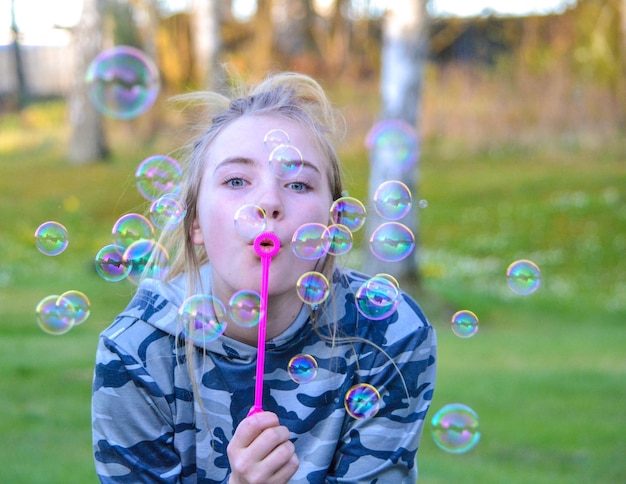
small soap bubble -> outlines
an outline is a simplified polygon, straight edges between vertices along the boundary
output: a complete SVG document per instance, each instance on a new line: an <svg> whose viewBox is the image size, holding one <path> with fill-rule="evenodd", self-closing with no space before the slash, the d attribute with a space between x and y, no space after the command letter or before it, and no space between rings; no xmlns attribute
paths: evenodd
<svg viewBox="0 0 626 484"><path fill-rule="evenodd" d="M260 296L258 292L249 290L242 290L235 293L231 298L228 306L230 318L236 325L243 327L254 327L259 323L260 315Z"/></svg>
<svg viewBox="0 0 626 484"><path fill-rule="evenodd" d="M314 305L318 305L325 301L329 295L330 291L329 283L326 277L322 273L314 271L303 273L298 280L296 284L296 288L298 296L305 304Z"/></svg>
<svg viewBox="0 0 626 484"><path fill-rule="evenodd" d="M418 206L420 209L424 209L428 208L428 201L425 199L420 199L418 202Z"/></svg>
<svg viewBox="0 0 626 484"><path fill-rule="evenodd" d="M396 169L402 172L406 172L413 168L417 162L419 149L416 131L412 126L402 120L396 119L384 120L375 124L366 136L365 144L370 151L372 159L377 163Z"/></svg>
<svg viewBox="0 0 626 484"><path fill-rule="evenodd" d="M186 205L175 195L171 194L167 194L155 200L151 205L149 212L149 216L152 223L155 227L164 230L172 229L182 222L187 212Z"/></svg>
<svg viewBox="0 0 626 484"><path fill-rule="evenodd" d="M353 245L353 238L352 233L346 226L339 224L331 224L328 228L328 232L330 240L330 245L328 251L329 254L337 256L343 255L350 251Z"/></svg>
<svg viewBox="0 0 626 484"><path fill-rule="evenodd" d="M363 383L355 385L348 390L345 396L344 404L347 412L355 419L361 419L370 418L376 415L379 409L380 401L380 395L377 389L372 385Z"/></svg>
<svg viewBox="0 0 626 484"><path fill-rule="evenodd" d="M126 278L130 270L130 266L124 261L124 247L114 244L110 244L100 249L96 255L95 260L95 265L97 273L106 281L111 282L118 282Z"/></svg>
<svg viewBox="0 0 626 484"><path fill-rule="evenodd" d="M468 338L474 336L478 330L478 324L479 322L476 314L468 310L462 310L454 313L451 320L452 330L454 334L462 338Z"/></svg>
<svg viewBox="0 0 626 484"><path fill-rule="evenodd" d="M287 132L281 129L272 129L265 134L264 141L264 145L268 152L272 152L276 148L283 145L290 145L290 138Z"/></svg>
<svg viewBox="0 0 626 484"><path fill-rule="evenodd" d="M154 63L141 51L133 47L125 46L117 46L100 53L89 65L85 76L89 97L96 109L105 115L120 119L130 119L140 115L150 108L158 96L159 88L159 73Z"/></svg>
<svg viewBox="0 0 626 484"><path fill-rule="evenodd" d="M374 194L373 199L375 210L384 219L393 221L401 219L410 211L412 204L412 196L410 190L407 185L400 181L391 180L381 183Z"/></svg>
<svg viewBox="0 0 626 484"><path fill-rule="evenodd" d="M251 204L247 204L240 207L235 214L234 222L237 233L243 238L248 241L253 241L256 237L258 235L266 230L267 222L265 211L260 207Z"/></svg>
<svg viewBox="0 0 626 484"><path fill-rule="evenodd" d="M303 384L311 382L317 376L318 368L317 362L313 356L306 354L299 354L291 358L288 365L288 371L289 375L293 381L299 384Z"/></svg>
<svg viewBox="0 0 626 484"><path fill-rule="evenodd" d="M226 311L222 302L218 299L209 295L198 294L190 297L185 300L178 311L179 320L185 337L191 338L195 342L201 344L208 343L216 339L223 334L226 328Z"/></svg>
<svg viewBox="0 0 626 484"><path fill-rule="evenodd" d="M66 300L60 299L59 295L50 295L43 298L37 305L35 310L39 327L45 332L52 335L61 335L66 333L72 329L76 320L74 311Z"/></svg>
<svg viewBox="0 0 626 484"><path fill-rule="evenodd" d="M390 316L396 309L400 301L400 293L397 284L393 284L395 279L390 279L385 275L376 275L363 283L356 292L356 298L357 308L360 313L368 319L377 320L381 320Z"/></svg>
<svg viewBox="0 0 626 484"><path fill-rule="evenodd" d="M269 157L270 168L276 177L280 179L290 179L297 176L301 171L304 165L301 152L295 147L291 145L280 145L273 149Z"/></svg>
<svg viewBox="0 0 626 484"><path fill-rule="evenodd" d="M132 283L139 284L142 277L161 280L165 278L169 271L169 255L166 249L160 244L154 240L150 239L141 239L133 243L125 249L123 256L123 260L126 265L130 267L127 277Z"/></svg>
<svg viewBox="0 0 626 484"><path fill-rule="evenodd" d="M507 269L506 274L508 287L515 293L519 295L529 295L535 292L539 287L541 283L541 274L537 265L533 261L523 259L513 262Z"/></svg>
<svg viewBox="0 0 626 484"><path fill-rule="evenodd" d="M432 418L431 423L432 428L431 430L434 441L439 448L447 452L457 454L464 453L474 448L480 439L479 422L478 416L474 410L464 404L456 403L444 405Z"/></svg>
<svg viewBox="0 0 626 484"><path fill-rule="evenodd" d="M73 312L75 326L83 323L89 316L91 312L91 307L89 299L83 292L76 290L71 290L65 292L59 296L59 300L57 303L69 308L69 310Z"/></svg>
<svg viewBox="0 0 626 484"><path fill-rule="evenodd" d="M327 254L331 244L328 228L325 225L317 223L308 223L302 225L293 233L291 246L294 253L297 257L306 260L315 260L320 259Z"/></svg>
<svg viewBox="0 0 626 484"><path fill-rule="evenodd" d="M155 231L154 227L148 219L142 215L135 213L129 213L119 218L114 225L112 229L113 244L121 246L125 249L135 242L148 239L153 239L155 235Z"/></svg>
<svg viewBox="0 0 626 484"><path fill-rule="evenodd" d="M330 209L331 218L335 224L340 224L346 226L350 231L354 233L364 226L366 218L366 211L365 207L358 199L351 197L341 197L333 202Z"/></svg>
<svg viewBox="0 0 626 484"><path fill-rule="evenodd" d="M142 196L148 200L153 201L166 194L177 194L181 191L182 183L182 168L176 160L166 155L152 155L144 160L136 167L135 176L138 191Z"/></svg>
<svg viewBox="0 0 626 484"><path fill-rule="evenodd" d="M47 221L40 225L35 232L35 243L38 250L42 253L49 256L55 256L61 254L67 247L69 243L67 229L61 224L54 221Z"/></svg>
<svg viewBox="0 0 626 484"><path fill-rule="evenodd" d="M406 226L397 222L388 222L380 225L372 234L369 241L371 252L379 259L384 261L393 262L402 260L409 256L413 251L415 247L415 239L411 230Z"/></svg>

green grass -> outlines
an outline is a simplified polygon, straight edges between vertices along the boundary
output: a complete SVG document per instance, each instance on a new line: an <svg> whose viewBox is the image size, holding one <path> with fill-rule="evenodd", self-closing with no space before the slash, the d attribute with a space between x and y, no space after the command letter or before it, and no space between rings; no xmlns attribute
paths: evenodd
<svg viewBox="0 0 626 484"><path fill-rule="evenodd" d="M470 153L442 142L426 144L422 155L420 191L413 197L428 200L428 207L419 211L423 287L414 291L439 333L439 375L431 415L446 403L459 402L471 406L480 416L481 442L470 452L460 455L447 454L435 446L427 423L419 455L420 483L626 483L626 411L626 258L626 152L618 146L605 148L602 152L540 148L534 151L510 148ZM34 106L20 117L8 116L0 119L0 206L2 221L0 272L0 446L2 482L55 483L96 482L91 456L89 403L92 368L97 335L126 304L133 289L129 283L106 284L93 270L93 257L101 246L109 242L110 228L120 214L146 208L135 189L132 177L136 165L147 155L176 147L166 135L160 145L145 146L128 134L132 125L112 132L113 159L108 163L76 167L66 163L64 149L67 136L62 105ZM37 327L33 309L42 297L71 289L81 290L91 298L92 314L87 321L64 336L48 336ZM542 287L532 296L517 296L507 289L504 274L509 263L520 258L531 258L542 270ZM64 222L71 236L67 251L56 257L46 257L34 248L34 229L45 220ZM449 328L450 316L458 309L471 309L480 319L478 334L468 340L455 337ZM353 150L345 153L351 195L365 197L366 170L361 169L367 154Z"/></svg>

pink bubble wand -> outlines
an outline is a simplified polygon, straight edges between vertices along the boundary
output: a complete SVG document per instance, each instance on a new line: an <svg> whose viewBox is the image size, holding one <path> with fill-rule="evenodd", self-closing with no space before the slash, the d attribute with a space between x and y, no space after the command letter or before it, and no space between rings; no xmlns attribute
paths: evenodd
<svg viewBox="0 0 626 484"><path fill-rule="evenodd" d="M259 317L257 349L257 359L255 389L255 402L248 414L249 416L263 411L262 404L264 377L265 355L266 332L269 276L269 270L272 257L276 255L280 249L280 240L273 232L263 232L256 237L254 241L254 250L261 259L262 267L261 291Z"/></svg>

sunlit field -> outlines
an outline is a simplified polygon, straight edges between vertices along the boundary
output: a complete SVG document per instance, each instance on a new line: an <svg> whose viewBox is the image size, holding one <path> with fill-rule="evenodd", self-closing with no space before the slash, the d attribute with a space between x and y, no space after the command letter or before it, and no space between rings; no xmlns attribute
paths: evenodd
<svg viewBox="0 0 626 484"><path fill-rule="evenodd" d="M427 484L468 483L626 483L626 411L626 258L626 150L623 144L588 147L575 145L526 147L493 144L485 150L439 139L422 146L419 191L413 197L427 202L418 210L420 286L403 288L415 295L439 333L439 368L437 388L419 454L420 481ZM113 156L109 162L75 167L65 161L66 124L63 104L52 103L0 118L1 209L0 266L0 433L0 481L36 483L95 483L91 451L90 402L92 366L98 334L126 304L134 288L130 282L107 283L94 271L94 254L110 241L110 228L121 214L148 209L135 187L133 173L139 161L152 154L168 152L177 147L179 132L169 132L146 142L133 122L112 125L110 140ZM468 453L454 454L439 450L431 436L430 417L446 403L464 403L479 415L481 441ZM89 320L62 336L47 335L37 326L34 310L41 298L76 288L89 296L92 305ZM57 257L47 257L36 250L32 233L45 220L59 220L70 232L69 248ZM510 262L530 258L541 270L541 287L531 295L519 296L507 288L505 272ZM343 152L350 194L366 198L368 156L364 148L349 140ZM451 314L462 309L472 310L480 320L478 334L464 340L450 330Z"/></svg>

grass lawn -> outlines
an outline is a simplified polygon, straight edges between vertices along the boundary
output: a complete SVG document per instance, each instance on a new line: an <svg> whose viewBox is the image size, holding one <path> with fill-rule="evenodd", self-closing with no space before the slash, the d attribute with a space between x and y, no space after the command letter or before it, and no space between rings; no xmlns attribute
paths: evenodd
<svg viewBox="0 0 626 484"><path fill-rule="evenodd" d="M626 150L618 146L597 151L545 148L535 150L506 148L470 153L442 142L429 144L423 148L419 198L428 200L428 208L419 209L421 288L404 288L415 293L439 333L438 385L429 418L446 403L462 402L479 414L481 439L472 451L459 455L442 452L433 442L428 421L419 455L420 483L626 483L626 257ZM96 483L92 462L89 406L92 368L97 336L126 304L134 288L130 283L107 283L95 273L92 260L99 248L108 243L111 226L122 213L146 209L134 186L133 173L137 164L148 155L165 152L177 146L167 137L147 147L133 141L131 123L112 142L114 157L109 163L74 167L64 161L65 123L62 106L33 107L21 116L0 118L0 204L2 228L0 270L0 432L0 482L55 483ZM43 297L72 289L83 291L91 299L92 313L87 321L63 336L51 336L38 329L33 309ZM542 286L531 296L516 296L506 286L504 274L509 263L522 258L532 259L542 269ZM46 219L63 223L71 234L68 250L56 257L46 257L34 247L33 232ZM363 198L366 184L365 152L344 152L352 195ZM461 340L450 331L450 316L459 309L474 310L480 321L477 335Z"/></svg>

